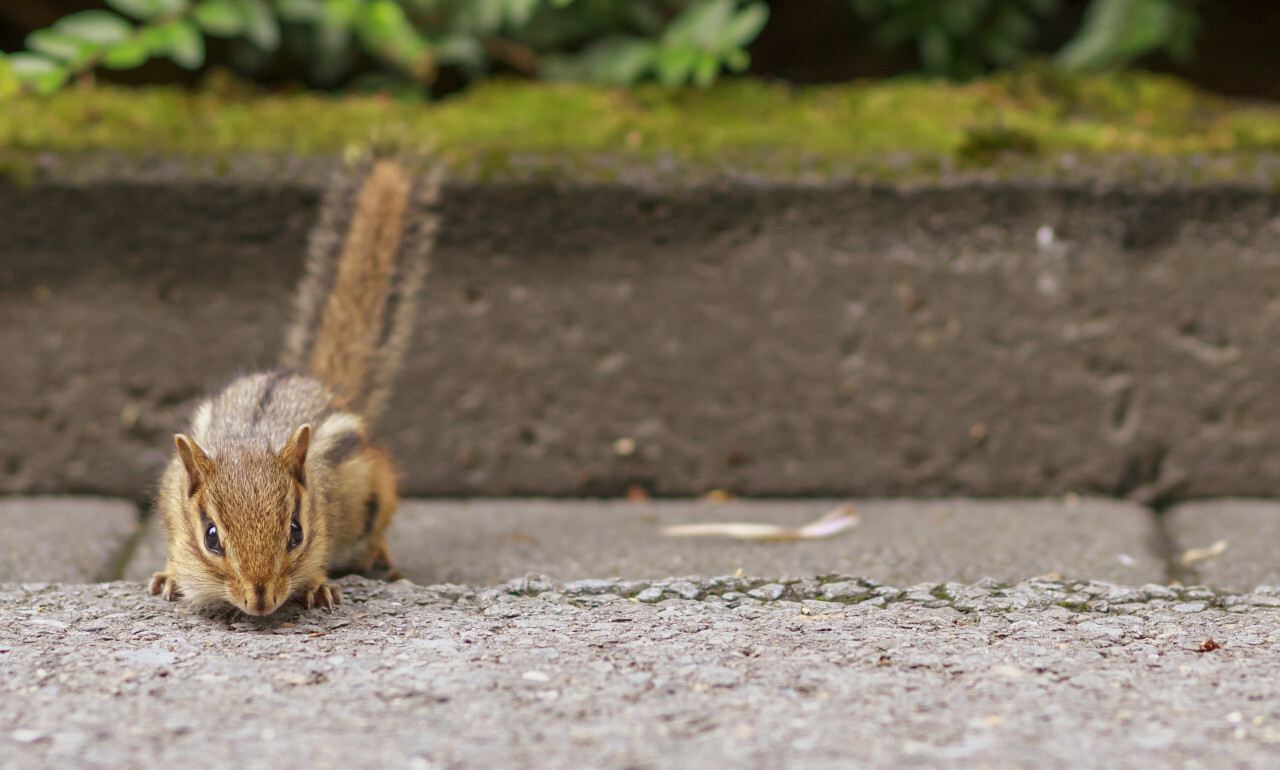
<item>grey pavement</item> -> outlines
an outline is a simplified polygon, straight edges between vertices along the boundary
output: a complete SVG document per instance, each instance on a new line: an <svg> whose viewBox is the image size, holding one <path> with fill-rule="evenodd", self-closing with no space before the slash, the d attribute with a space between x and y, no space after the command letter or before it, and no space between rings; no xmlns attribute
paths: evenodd
<svg viewBox="0 0 1280 770"><path fill-rule="evenodd" d="M1216 500L1184 504L1170 511L1167 517L1168 532L1184 551L1191 549L1209 549L1220 542L1225 546L1220 555L1191 564L1202 581L1226 590L1248 590L1259 585L1280 585L1280 505L1273 501L1245 500Z"/></svg>
<svg viewBox="0 0 1280 770"><path fill-rule="evenodd" d="M844 500L736 501L723 504L680 502L479 501L470 503L413 503L405 507L393 533L394 554L414 582L495 583L535 571L566 580L593 577L657 578L672 575L756 574L805 575L840 572L864 575L892 584L953 580L971 582L988 576L1006 583L1048 573L1134 584L1163 581L1163 565L1150 548L1150 514L1139 506L1103 500L1044 501L1040 500L990 501L952 500L854 501L860 518L859 526L827 539L786 542L748 542L709 538L670 538L659 535L659 526L703 522L749 521L798 526L813 521Z"/></svg>
<svg viewBox="0 0 1280 770"><path fill-rule="evenodd" d="M565 580L606 577L655 578L673 575L759 574L810 575L837 572L865 575L887 583L908 584L924 581L975 581L988 576L1004 583L1046 574L1135 585L1166 580L1164 562L1153 549L1152 514L1140 506L1105 499L997 501L947 500L856 501L859 526L827 539L789 542L748 542L709 538L670 538L659 535L659 526L703 522L749 521L798 526L818 518L844 501L734 501L722 504L672 501L647 502L556 500L483 500L471 502L406 502L398 514L389 536L396 566L416 583L493 584L534 572ZM164 564L163 528L156 521L140 542L124 578L143 581Z"/></svg>
<svg viewBox="0 0 1280 770"><path fill-rule="evenodd" d="M799 526L845 501L621 502L539 500L407 501L391 535L394 552L413 582L342 581L346 601L333 613L288 608L270 619L200 614L148 595L142 581L163 562L164 543L154 519L139 531L137 509L120 501L64 498L0 500L0 710L0 768L71 767L415 768L956 767L1031 768L1272 767L1280 760L1280 590L1256 584L1277 584L1270 548L1280 505L1256 500L1186 504L1159 517L1139 505L1070 496L1051 500L863 500L858 527L821 541L762 543L660 537L662 524L744 520ZM1220 540L1226 549L1183 568L1176 557ZM1172 574L1200 578L1216 587L1165 585ZM126 581L84 584L112 572Z"/></svg>
<svg viewBox="0 0 1280 770"><path fill-rule="evenodd" d="M1030 768L1275 767L1280 758L1280 597L1269 591L1229 596L1201 588L1124 587L1038 579L1002 588L992 582L892 588L837 576L782 585L759 579L557 584L535 577L484 590L343 579L348 601L332 614L318 611L254 620L193 614L144 594L136 583L0 586L0 767L423 768L708 768L965 767Z"/></svg>
<svg viewBox="0 0 1280 770"><path fill-rule="evenodd" d="M86 498L13 498L0 500L0 583L36 580L55 582L86 582L110 578L116 572L138 527L137 507L116 499Z"/></svg>

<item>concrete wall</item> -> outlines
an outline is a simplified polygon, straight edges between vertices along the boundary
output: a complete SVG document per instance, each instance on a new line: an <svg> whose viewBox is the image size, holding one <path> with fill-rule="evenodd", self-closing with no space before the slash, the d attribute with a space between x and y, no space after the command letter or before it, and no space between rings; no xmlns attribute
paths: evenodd
<svg viewBox="0 0 1280 770"><path fill-rule="evenodd" d="M1030 184L917 190L707 185L657 192L633 187L466 183L448 189L442 238L422 306L415 345L382 435L402 462L405 488L415 495L614 495L637 483L657 494L696 494L718 486L751 495L1034 495L1075 492L1126 495L1145 501L1200 495L1274 495L1280 487L1280 359L1271 349L1280 327L1280 195L1254 189L1203 188L1105 192ZM197 395L240 371L274 363L318 197L310 184L215 184L178 181L0 188L0 492L97 492L143 498Z"/></svg>

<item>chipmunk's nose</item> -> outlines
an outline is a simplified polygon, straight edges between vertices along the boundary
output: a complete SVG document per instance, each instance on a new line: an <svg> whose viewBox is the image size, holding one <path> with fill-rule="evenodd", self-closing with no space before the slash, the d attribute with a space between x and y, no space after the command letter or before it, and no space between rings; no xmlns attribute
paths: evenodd
<svg viewBox="0 0 1280 770"><path fill-rule="evenodd" d="M254 593L254 597L249 603L248 601L250 614L261 615L269 614L270 610L268 609L265 597L266 588L265 584L255 584L253 587Z"/></svg>

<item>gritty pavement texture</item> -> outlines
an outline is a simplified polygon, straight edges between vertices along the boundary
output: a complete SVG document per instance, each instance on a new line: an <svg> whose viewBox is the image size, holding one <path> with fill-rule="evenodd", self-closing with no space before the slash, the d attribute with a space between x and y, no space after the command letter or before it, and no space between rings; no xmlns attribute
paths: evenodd
<svg viewBox="0 0 1280 770"><path fill-rule="evenodd" d="M1183 505L1158 518L1142 507L1103 499L855 501L860 525L826 540L761 543L659 537L659 525L742 520L800 526L844 501L623 502L522 500L406 502L391 537L400 564L417 583L342 579L345 600L334 613L286 608L269 619L197 613L148 595L143 581L163 563L164 545L154 519L134 543L135 507L99 499L0 500L0 569L8 585L0 585L0 767L490 768L949 767L1041 768L1262 767L1280 763L1280 594L1269 563L1276 504L1232 501ZM1164 585L1171 568L1163 558L1225 539L1228 549L1183 571L1229 590ZM75 584L122 562L128 582Z"/></svg>
<svg viewBox="0 0 1280 770"><path fill-rule="evenodd" d="M137 510L134 505L121 501L97 498L14 498L0 501L0 583L36 580L52 582L86 582L110 577L117 570L130 538L137 529Z"/></svg>
<svg viewBox="0 0 1280 770"><path fill-rule="evenodd" d="M1201 561L1192 561L1190 565L1201 582L1226 590L1249 590L1258 585L1280 585L1280 504L1275 501L1245 500L1218 500L1183 504L1166 513L1168 531L1184 552L1189 549L1211 549L1221 541L1221 553Z"/></svg>
<svg viewBox="0 0 1280 770"><path fill-rule="evenodd" d="M853 529L824 540L760 543L708 538L670 538L659 535L659 526L700 522L750 521L801 527L845 501L735 501L718 505L697 502L551 501L508 500L405 502L389 535L396 566L418 584L440 583L493 584L534 572L565 580L602 577L653 578L675 574L758 574L793 575L845 572L866 575L893 584L951 580L969 582L988 577L1007 582L1048 574L1133 584L1165 581L1165 564L1154 550L1153 514L1139 506L1105 499L989 501L951 500L855 501L861 522ZM163 528L155 521L136 549L125 579L144 580L164 565Z"/></svg>
<svg viewBox="0 0 1280 770"><path fill-rule="evenodd" d="M347 599L336 612L292 612L265 620L193 614L144 594L139 584L0 585L0 764L7 768L116 766L286 768L718 768L957 767L1034 768L1269 767L1280 760L1280 597L1270 590L1230 596L1203 589L1037 580L1002 587L992 581L892 588L845 575L787 581L737 578L557 583L534 576L489 589L342 580Z"/></svg>

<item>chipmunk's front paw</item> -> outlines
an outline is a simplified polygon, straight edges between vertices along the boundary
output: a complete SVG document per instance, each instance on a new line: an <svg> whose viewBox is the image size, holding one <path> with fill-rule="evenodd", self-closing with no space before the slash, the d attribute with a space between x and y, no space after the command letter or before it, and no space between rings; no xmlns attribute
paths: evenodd
<svg viewBox="0 0 1280 770"><path fill-rule="evenodd" d="M335 606L341 604L341 592L339 588L331 583L321 582L303 596L304 607L309 610L317 606L322 606L332 612Z"/></svg>
<svg viewBox="0 0 1280 770"><path fill-rule="evenodd" d="M376 551L374 560L369 570L366 571L366 576L392 582L405 578L405 575L391 565L385 544Z"/></svg>
<svg viewBox="0 0 1280 770"><path fill-rule="evenodd" d="M175 601L182 595L175 577L167 572L155 572L151 580L149 586L150 593L153 595L159 594L164 601Z"/></svg>

